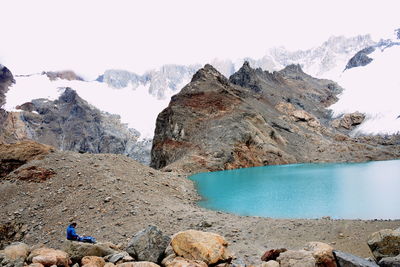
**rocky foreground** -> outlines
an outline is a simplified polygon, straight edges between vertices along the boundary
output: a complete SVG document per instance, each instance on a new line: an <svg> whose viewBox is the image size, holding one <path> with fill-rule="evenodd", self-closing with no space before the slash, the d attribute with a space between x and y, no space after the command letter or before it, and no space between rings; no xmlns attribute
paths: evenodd
<svg viewBox="0 0 400 267"><path fill-rule="evenodd" d="M110 243L89 244L73 241L67 241L63 249L58 250L42 246L30 247L23 243L18 242L10 245L0 252L0 266L11 267L50 267L60 266L69 267L72 263L74 267L157 267L161 266L170 267L205 267L209 266L228 267L240 267L250 266L243 259L236 256L229 250L228 243L225 238L215 233L193 230L188 230L177 233L171 237L164 235L156 226L150 226L136 233L124 248ZM343 267L350 266L369 267L378 266L376 262L382 267L400 265L400 229L396 230L385 229L372 234L368 242L375 258L365 259L341 251L335 250L328 244L320 242L309 242L301 250L290 250L283 248L267 250L261 257L262 263L255 266L264 267L291 267L310 266Z"/></svg>
<svg viewBox="0 0 400 267"><path fill-rule="evenodd" d="M0 219L0 244L3 248L12 242L20 241L32 246L43 244L48 247L59 249L66 247L65 230L70 221L78 222L77 234L94 236L99 242L110 241L120 248L126 247L134 234L151 225L156 225L166 236L170 237L178 232L191 229L215 233L224 237L231 252L247 264L260 264L262 255L268 250L283 248L290 250L301 250L309 242L317 241L325 243L338 250L365 258L373 257L366 242L371 234L381 229L395 229L400 227L400 221L368 220L333 220L329 218L313 219L277 219L242 216L204 209L197 206L196 202L199 198L193 184L184 173L170 172L161 172L145 166L123 155L101 154L81 154L73 152L61 152L33 142L24 142L11 145L1 145L0 164L1 171L0 184L0 201L2 208Z"/></svg>

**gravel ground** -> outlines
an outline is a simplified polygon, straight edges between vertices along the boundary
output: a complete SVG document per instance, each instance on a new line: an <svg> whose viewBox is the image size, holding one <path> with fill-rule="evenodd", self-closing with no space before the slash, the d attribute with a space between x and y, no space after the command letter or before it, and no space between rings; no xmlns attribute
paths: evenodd
<svg viewBox="0 0 400 267"><path fill-rule="evenodd" d="M156 225L165 233L170 235L186 229L196 229L218 233L226 238L232 251L239 257L250 263L259 263L261 255L268 249L284 247L290 249L300 249L309 241L319 241L331 244L334 248L364 257L371 256L366 241L369 234L384 228L400 228L400 220L379 220L367 221L363 220L299 219L276 219L234 215L205 209L197 206L196 202L199 198L192 182L183 174L171 172L161 172L140 164L125 156L108 154L82 154L71 152L53 152L40 161L33 161L21 167L35 166L50 169L56 173L53 177L41 182L19 180L17 174L10 174L7 180L0 181L0 197L1 207L0 223L12 222L27 224L27 233L22 240L30 245L43 244L56 248L61 248L65 239L65 228L72 220L78 223L77 232L82 235L93 235L99 242L108 241L125 246L133 234L149 225Z"/></svg>

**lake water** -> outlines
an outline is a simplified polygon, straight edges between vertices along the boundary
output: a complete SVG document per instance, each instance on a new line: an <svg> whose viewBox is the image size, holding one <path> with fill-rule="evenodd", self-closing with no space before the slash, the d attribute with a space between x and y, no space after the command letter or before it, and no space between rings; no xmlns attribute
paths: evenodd
<svg viewBox="0 0 400 267"><path fill-rule="evenodd" d="M272 166L250 168L198 174L189 177L196 183L199 194L204 198L198 204L209 209L224 211L236 214L277 218L317 218L328 216L339 219L400 219L400 159L391 161L378 161L363 163L320 164L303 164Z"/></svg>

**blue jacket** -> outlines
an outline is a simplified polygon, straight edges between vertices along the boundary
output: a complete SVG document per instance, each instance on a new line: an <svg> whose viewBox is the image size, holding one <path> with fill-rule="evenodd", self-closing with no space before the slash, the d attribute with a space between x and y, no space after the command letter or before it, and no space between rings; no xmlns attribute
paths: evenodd
<svg viewBox="0 0 400 267"><path fill-rule="evenodd" d="M70 240L79 240L79 236L80 235L76 234L75 228L71 225L70 224L67 228L66 235L67 239Z"/></svg>

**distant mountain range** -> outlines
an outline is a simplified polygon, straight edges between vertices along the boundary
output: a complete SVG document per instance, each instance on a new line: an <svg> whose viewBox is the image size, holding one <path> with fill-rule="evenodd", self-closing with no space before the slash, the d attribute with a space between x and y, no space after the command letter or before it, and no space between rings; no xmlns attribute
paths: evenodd
<svg viewBox="0 0 400 267"><path fill-rule="evenodd" d="M399 119L400 111L395 101L398 90L398 80L395 71L400 48L398 40L383 40L374 42L368 34L354 37L332 37L320 46L306 50L289 51L282 47L268 49L264 57L258 59L246 58L233 61L229 59L215 59L210 62L212 66L227 78L238 71L245 61L250 68L274 72L292 64L297 64L301 71L317 78L328 78L337 82L344 89L342 93L337 95L339 101L329 107L332 111L333 116L340 117L344 114L356 112L354 116L363 120L362 125L349 123L352 135L369 134L392 134L400 131ZM142 153L138 150L146 150L144 155L138 155L142 162L149 162L149 154L157 117L161 111L167 107L170 99L192 80L193 75L202 67L198 64L185 66L169 64L146 72L142 76L127 70L108 69L94 81L86 81L80 75L70 71L44 71L43 73L15 75L13 80L7 82L7 86L14 82L8 93L4 86L0 89L1 105L5 102L3 116L4 110L22 112L15 107L25 103L36 103L36 108L47 104L46 100L55 105L59 102L66 88L72 88L79 98L87 101L87 109L95 113L99 112L119 115L111 119L112 123L103 124L96 134L120 132L125 127L131 128L122 131L129 134L120 140L134 140L135 145L118 148L119 153L130 155ZM82 149L81 145L73 144L63 149ZM90 152L104 151L96 145L96 149L90 144ZM37 125L38 121L32 121L31 128ZM247 86L259 86L246 82ZM57 108L48 108L57 113ZM106 119L108 115L103 118L103 122L111 120ZM110 125L118 127L110 130ZM42 132L39 126L35 131ZM74 133L74 138L80 134ZM25 112L38 112L35 110ZM127 125L117 126L121 123Z"/></svg>

